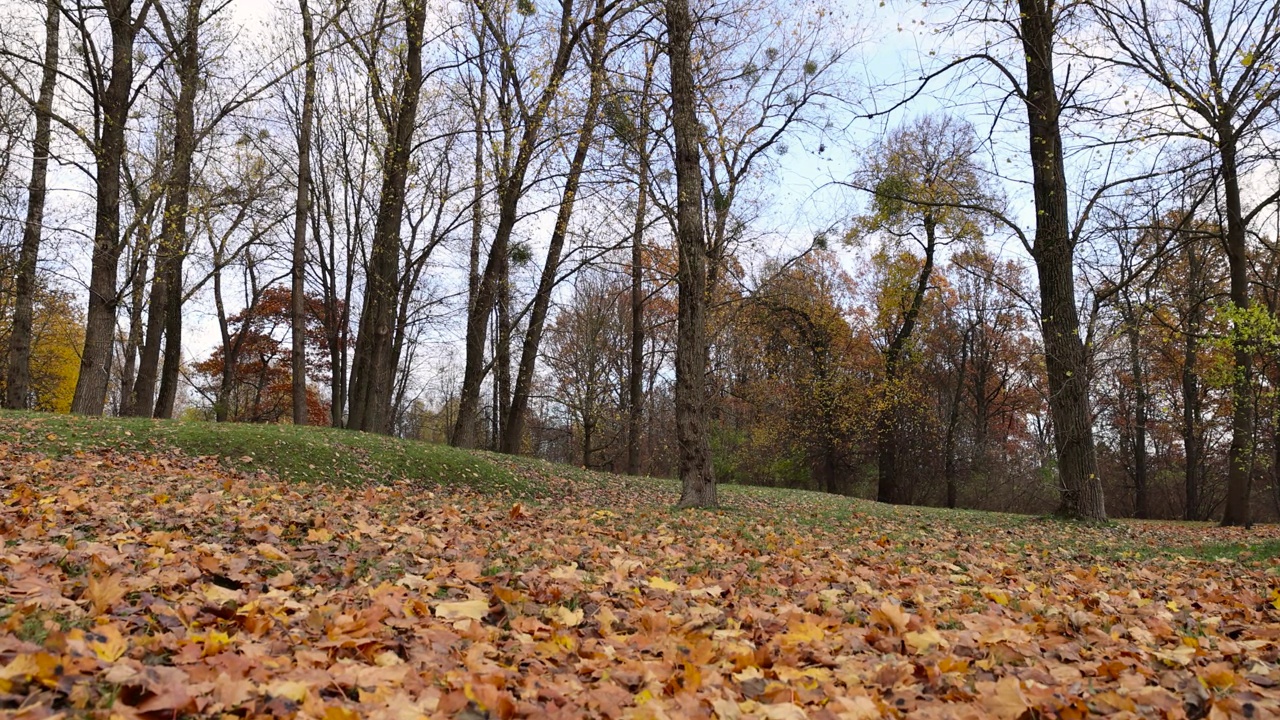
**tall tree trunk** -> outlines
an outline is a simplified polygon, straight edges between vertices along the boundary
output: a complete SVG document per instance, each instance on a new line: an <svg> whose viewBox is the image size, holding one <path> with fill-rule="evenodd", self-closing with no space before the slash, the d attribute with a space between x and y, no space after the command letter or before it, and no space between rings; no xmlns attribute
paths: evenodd
<svg viewBox="0 0 1280 720"><path fill-rule="evenodd" d="M677 184L678 313L677 322L675 405L679 471L682 486L681 507L713 507L717 505L716 485L712 467L706 416L707 392L707 248L703 223L702 172L699 147L701 129L696 112L697 96L693 78L691 51L693 26L688 0L665 0L668 37L667 50L670 66L670 97L675 146L675 164Z"/></svg>
<svg viewBox="0 0 1280 720"><path fill-rule="evenodd" d="M47 175L50 151L52 108L59 60L60 0L48 0L46 8L45 43L41 83L35 111L36 126L33 141L32 167L28 191L28 202L15 283L14 309L9 341L6 381L5 407L12 409L25 409L28 405L31 377L30 370L33 312L38 256L42 235L47 185Z"/></svg>
<svg viewBox="0 0 1280 720"><path fill-rule="evenodd" d="M1059 101L1054 76L1054 6L1050 0L1019 0L1021 32L1026 68L1025 106L1027 111L1036 218L1034 257L1040 286L1042 331L1049 390L1049 402L1059 469L1061 514L1090 522L1103 522L1106 518L1104 496L1098 472L1088 388L1088 364L1080 333L1074 281L1074 248L1070 232Z"/></svg>
<svg viewBox="0 0 1280 720"><path fill-rule="evenodd" d="M1227 223L1226 241L1230 281L1229 295L1233 306L1239 317L1232 322L1232 338L1234 369L1232 388L1232 431L1229 451L1226 501L1222 526L1247 526L1251 524L1250 491L1254 463L1252 349L1246 336L1249 330L1240 326L1247 321L1247 312L1250 306L1246 228L1244 223L1236 154L1237 139L1228 116L1218 129L1219 150Z"/></svg>
<svg viewBox="0 0 1280 720"><path fill-rule="evenodd" d="M1197 520L1202 519L1200 511L1200 466L1201 466L1199 429L1201 425L1199 379L1197 367L1196 339L1193 333L1188 332L1184 339L1184 357L1181 375L1181 386L1183 405L1182 437L1185 454L1184 483L1184 508L1183 517L1187 520Z"/></svg>
<svg viewBox="0 0 1280 720"><path fill-rule="evenodd" d="M139 239L135 252L134 271L129 283L129 328L124 351L124 362L120 378L122 391L121 406L117 411L122 417L130 414L128 405L130 397L128 389L132 387L136 377L137 357L143 343L143 319L149 262L151 252L146 223L138 227Z"/></svg>
<svg viewBox="0 0 1280 720"><path fill-rule="evenodd" d="M972 335L972 328L966 328L961 341L961 352L954 391L951 399L944 442L944 477L946 489L946 507L953 509L958 505L958 476L956 452L955 448L966 375Z"/></svg>
<svg viewBox="0 0 1280 720"><path fill-rule="evenodd" d="M480 271L479 262L483 230L484 215L485 137L485 124L487 112L487 97L488 67L486 54L485 31L482 27L477 29L477 41L478 45L476 62L479 73L477 88L476 104L474 108L473 129L474 138L472 215L471 234L468 258L468 310L474 305L480 281Z"/></svg>
<svg viewBox="0 0 1280 720"><path fill-rule="evenodd" d="M512 327L511 314L512 292L510 270L510 254L503 258L498 285L499 292L495 310L495 335L493 365L494 369L494 405L492 449L500 448L506 433L506 425L511 405L511 357Z"/></svg>
<svg viewBox="0 0 1280 720"><path fill-rule="evenodd" d="M641 440L643 429L644 405L644 345L645 339L644 316L644 278L643 253L647 208L650 161L648 139L644 130L649 125L649 97L652 86L654 62L646 54L646 72L641 96L640 131L636 134L637 148L637 205L631 240L630 297L630 350L628 374L627 474L638 476L641 472Z"/></svg>
<svg viewBox="0 0 1280 720"><path fill-rule="evenodd" d="M312 18L308 0L299 0L305 58L304 82L298 144L298 163L293 242L291 311L292 379L292 420L295 425L308 425L309 415L306 394L306 344L305 247L309 208L311 175L310 162L316 79L315 44Z"/></svg>
<svg viewBox="0 0 1280 720"><path fill-rule="evenodd" d="M104 0L112 43L109 81L100 99L101 135L96 140L94 151L96 167L96 207L85 336L80 369L71 407L73 413L88 415L102 415L109 383L119 297L117 283L118 265L122 249L119 224L120 218L121 171L126 144L125 133L132 97L134 38L150 3L146 0L139 18L133 16L133 0Z"/></svg>
<svg viewBox="0 0 1280 720"><path fill-rule="evenodd" d="M532 110L520 118L523 129L515 158L506 177L500 178L498 190L499 215L494 237L468 312L465 345L465 363L457 417L452 435L452 445L467 448L476 446L480 403L480 392L485 373L485 350L488 322L498 297L500 271L508 254L510 237L518 218L518 204L525 190L524 177L531 162L550 105L558 93L580 35L580 29L573 27L573 0L563 0L557 49L546 77L546 84ZM511 79L515 75L514 60L500 44L503 55L501 62L503 75ZM483 19L488 27L491 21L487 17Z"/></svg>
<svg viewBox="0 0 1280 720"><path fill-rule="evenodd" d="M170 367L169 349L176 347L179 357L174 359L172 371L176 374L180 357L180 335L173 341L167 340L168 328L176 327L180 334L180 323L170 322L171 315L181 311L182 267L188 244L186 230L196 138L195 129L195 99L201 79L199 69L199 29L202 0L188 0L183 28L172 28L164 14L159 12L171 42L175 45L176 69L180 87L174 110L173 158L165 190L165 208L157 251L156 271L150 298L145 340L139 361L137 374L126 408L129 415L168 417L172 412L164 413L165 403L156 403L156 386L163 336L165 345L165 367ZM170 381L176 394L176 377Z"/></svg>
<svg viewBox="0 0 1280 720"><path fill-rule="evenodd" d="M181 344L183 320L181 310L183 300L181 264L175 266L176 275L171 280L171 288L168 298L169 309L166 318L164 355L160 380L153 417L167 419L172 419L174 415L181 368Z"/></svg>
<svg viewBox="0 0 1280 720"><path fill-rule="evenodd" d="M388 144L384 152L383 180L366 281L366 289L357 338L349 395L348 428L381 433L389 433L390 405L394 375L393 340L398 293L401 223L420 92L423 80L422 49L426 10L425 0L405 0L407 49L403 77L398 88L394 127L388 129Z"/></svg>
<svg viewBox="0 0 1280 720"><path fill-rule="evenodd" d="M590 60L591 79L587 102L548 249L526 328L515 385L502 435L501 449L504 453L517 454L521 451L527 410L538 353L552 294L559 272L562 253L584 166L593 141L598 118L598 111L606 74L604 63L607 47L609 27L604 16L606 4L603 0L597 0Z"/></svg>
<svg viewBox="0 0 1280 720"><path fill-rule="evenodd" d="M1135 313L1130 309L1126 330L1126 335L1129 343L1130 367L1134 389L1134 413L1135 427L1132 442L1135 500L1135 517L1142 519L1150 518L1151 514L1148 477L1147 447L1148 401L1141 352L1141 333Z"/></svg>

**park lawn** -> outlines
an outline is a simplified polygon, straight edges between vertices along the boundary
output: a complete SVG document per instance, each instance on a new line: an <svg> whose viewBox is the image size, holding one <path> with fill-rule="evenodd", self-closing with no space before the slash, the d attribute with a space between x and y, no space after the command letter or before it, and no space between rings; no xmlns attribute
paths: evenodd
<svg viewBox="0 0 1280 720"><path fill-rule="evenodd" d="M1025 516L884 506L860 500L784 490L726 487L717 511L676 511L677 485L670 481L619 477L525 460L325 429L128 421L0 413L0 712L26 717L429 717L783 718L1274 717L1280 715L1280 529L1149 522L1090 527Z"/></svg>

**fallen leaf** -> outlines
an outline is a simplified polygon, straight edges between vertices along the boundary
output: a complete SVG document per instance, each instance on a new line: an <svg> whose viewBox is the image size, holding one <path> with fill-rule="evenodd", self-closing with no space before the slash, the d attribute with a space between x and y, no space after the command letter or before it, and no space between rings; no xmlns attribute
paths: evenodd
<svg viewBox="0 0 1280 720"><path fill-rule="evenodd" d="M437 604L434 609L436 616L446 620L469 619L481 621L489 614L489 605L487 600L468 600L464 601L442 602Z"/></svg>

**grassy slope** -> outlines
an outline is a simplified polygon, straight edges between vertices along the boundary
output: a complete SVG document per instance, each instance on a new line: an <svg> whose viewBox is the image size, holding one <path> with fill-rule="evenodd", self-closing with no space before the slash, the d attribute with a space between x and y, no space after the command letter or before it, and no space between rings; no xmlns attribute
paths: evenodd
<svg viewBox="0 0 1280 720"><path fill-rule="evenodd" d="M410 480L421 485L543 503L573 502L592 507L672 506L678 497L678 485L672 480L611 475L541 461L327 428L90 417L0 411L0 442L58 457L83 452L177 452L191 456L217 456L223 464L240 471L262 471L290 482L318 482L360 487L395 480ZM943 523L1000 541L1020 537L1034 541L1040 525L1057 523L1033 517L974 511L893 507L863 500L787 489L721 486L724 510L750 521L833 532L866 530L871 517L885 534L884 542L897 547L928 540L937 524ZM1079 557L1133 559L1158 556L1265 563L1280 555L1280 541L1187 543L1185 533L1178 533L1173 544L1160 541L1162 524L1133 522L1100 529L1083 529L1065 542L1057 536L1054 551L1076 553Z"/></svg>

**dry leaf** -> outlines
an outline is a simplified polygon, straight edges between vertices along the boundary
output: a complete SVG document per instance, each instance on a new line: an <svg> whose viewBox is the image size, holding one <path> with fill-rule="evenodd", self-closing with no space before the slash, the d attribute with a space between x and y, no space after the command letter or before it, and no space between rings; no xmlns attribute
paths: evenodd
<svg viewBox="0 0 1280 720"><path fill-rule="evenodd" d="M446 620L469 619L481 621L489 614L489 605L487 600L468 600L464 601L443 602L439 603L434 607L436 616Z"/></svg>

